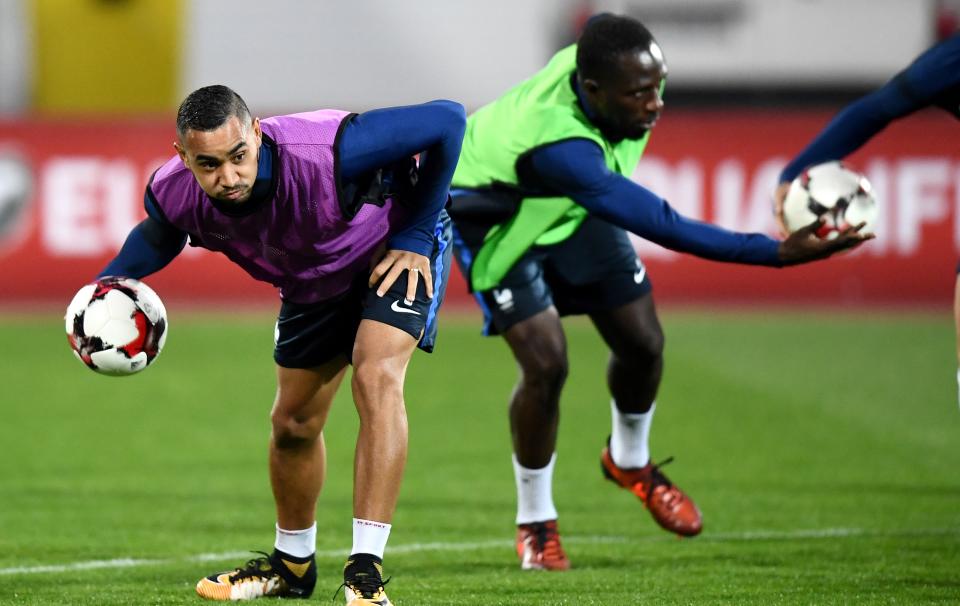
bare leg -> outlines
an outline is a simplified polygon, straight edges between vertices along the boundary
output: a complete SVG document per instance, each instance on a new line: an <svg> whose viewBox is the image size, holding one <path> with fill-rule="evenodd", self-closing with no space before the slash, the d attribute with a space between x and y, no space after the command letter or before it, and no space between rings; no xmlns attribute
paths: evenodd
<svg viewBox="0 0 960 606"><path fill-rule="evenodd" d="M396 506L407 455L408 429L403 394L405 373L417 341L404 331L389 325L370 320L362 320L358 331L353 352L354 366L352 385L354 399L360 419L360 426L354 465L354 517L369 520L390 523Z"/></svg>
<svg viewBox="0 0 960 606"><path fill-rule="evenodd" d="M325 476L325 452L322 432L333 397L343 377L347 361L341 356L319 367L311 369L293 369L277 367L278 387L276 399L271 416L273 428L269 451L270 476L277 510L277 521L281 528L293 530L307 528L315 524L316 504Z"/></svg>
<svg viewBox="0 0 960 606"><path fill-rule="evenodd" d="M607 477L640 497L655 520L662 528L682 536L694 536L702 530L702 516L692 500L657 468L646 464L650 462L647 441L652 415L648 414L656 397L662 373L664 339L655 311L652 296L648 294L616 309L590 316L612 351L608 369L608 382L617 410L613 411L613 425L609 449L604 450L601 457Z"/></svg>
<svg viewBox="0 0 960 606"><path fill-rule="evenodd" d="M662 376L664 337L655 310L652 295L648 294L613 310L591 314L591 318L611 350L607 376L609 387L619 410L625 413L643 413L648 411L655 400Z"/></svg>
<svg viewBox="0 0 960 606"><path fill-rule="evenodd" d="M544 468L549 462L555 450L559 420L559 397L568 372L565 338L557 311L551 307L530 318L511 326L503 335L510 347L519 366L520 376L511 398L509 413L514 452L520 465L530 469Z"/></svg>

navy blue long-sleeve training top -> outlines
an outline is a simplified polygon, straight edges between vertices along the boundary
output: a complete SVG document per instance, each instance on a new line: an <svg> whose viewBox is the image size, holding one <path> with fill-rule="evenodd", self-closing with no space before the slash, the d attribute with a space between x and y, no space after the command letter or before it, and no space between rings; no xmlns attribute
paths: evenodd
<svg viewBox="0 0 960 606"><path fill-rule="evenodd" d="M531 166L544 185L572 199L595 215L639 236L668 248L714 260L773 266L782 266L778 254L779 241L762 234L733 232L714 225L686 218L678 213L664 200L649 190L621 175L613 172L606 165L602 149L593 141L586 139L570 139L536 149L530 157Z"/></svg>
<svg viewBox="0 0 960 606"><path fill-rule="evenodd" d="M842 159L863 145L891 122L928 106L937 106L960 118L960 33L932 47L915 59L913 63L898 74L882 87L850 104L834 117L824 129L781 173L780 182L790 182L807 167L827 161Z"/></svg>
<svg viewBox="0 0 960 606"><path fill-rule="evenodd" d="M412 208L416 209L407 226L390 237L387 247L428 256L432 249L437 218L447 199L449 185L458 160L466 119L462 105L449 101L434 101L419 105L372 110L353 117L341 134L338 146L341 178L348 182L377 169L420 153L419 174L413 193ZM187 235L168 223L154 206L149 196L145 196L145 207L148 217L132 230L118 254L99 275L113 275L141 278L162 269L179 254L187 240ZM259 156L258 172L253 195L270 182L272 154L266 149Z"/></svg>

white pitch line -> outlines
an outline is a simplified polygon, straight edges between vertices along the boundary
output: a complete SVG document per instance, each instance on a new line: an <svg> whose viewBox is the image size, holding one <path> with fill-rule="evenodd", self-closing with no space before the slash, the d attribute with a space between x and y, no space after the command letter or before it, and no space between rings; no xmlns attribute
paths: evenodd
<svg viewBox="0 0 960 606"><path fill-rule="evenodd" d="M817 539L863 537L956 536L960 536L960 528L926 528L886 531L855 528L800 529L791 531L760 530L731 533L708 533L695 540L702 542L720 542ZM252 551L232 551L228 552L199 554L178 558L152 559L123 558L85 561L66 564L0 568L0 576L66 572L99 569L114 569L175 564L186 562L211 562L250 558ZM474 542L441 542L415 543L388 547L388 555L408 553L446 551L479 551L489 549L507 549L513 546L513 540L500 539ZM630 539L620 536L568 536L563 539L566 543L593 544L666 541L674 538L666 534L654 536ZM317 551L316 558L346 558L347 548L341 549Z"/></svg>
<svg viewBox="0 0 960 606"><path fill-rule="evenodd" d="M166 563L171 560L119 558L108 560L96 560L60 565L44 565L28 567L17 567L0 569L0 575L51 573L107 568L112 569L155 565Z"/></svg>
<svg viewBox="0 0 960 606"><path fill-rule="evenodd" d="M703 535L702 541L752 541L775 540L791 540L837 538L858 537L895 537L960 535L960 528L954 527L884 530L875 530L859 528L840 528L809 529L805 530L801 529L789 531L768 531L762 530L733 533L710 533Z"/></svg>

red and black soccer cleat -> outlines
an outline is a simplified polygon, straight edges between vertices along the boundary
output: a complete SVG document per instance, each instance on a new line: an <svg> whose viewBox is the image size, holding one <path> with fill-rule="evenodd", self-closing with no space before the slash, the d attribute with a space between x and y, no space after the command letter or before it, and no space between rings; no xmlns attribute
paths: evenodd
<svg viewBox="0 0 960 606"><path fill-rule="evenodd" d="M521 570L542 570L561 571L570 569L570 563L561 545L556 519L549 521L518 525L516 542L517 554L521 561Z"/></svg>
<svg viewBox="0 0 960 606"><path fill-rule="evenodd" d="M695 536L702 531L702 516L698 508L688 496L668 479L660 470L660 466L670 462L672 458L657 464L649 463L641 468L625 469L616 466L610 454L609 445L602 450L601 465L604 477L633 492L644 504L654 519L663 529L681 536Z"/></svg>

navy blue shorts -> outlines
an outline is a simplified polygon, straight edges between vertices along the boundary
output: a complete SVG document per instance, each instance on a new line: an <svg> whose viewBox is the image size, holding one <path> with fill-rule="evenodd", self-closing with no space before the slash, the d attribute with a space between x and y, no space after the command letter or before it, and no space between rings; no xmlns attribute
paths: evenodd
<svg viewBox="0 0 960 606"><path fill-rule="evenodd" d="M428 300L423 279L419 280L416 298L410 306L405 303L407 283L406 275L401 275L382 298L376 295L376 287L368 287L368 273L359 274L350 290L336 298L311 304L282 302L276 325L274 359L278 365L288 368L311 368L322 364L342 354L350 361L359 323L364 319L373 320L396 327L419 339L418 347L428 352L433 350L437 334L437 313L442 302L447 284L452 254L451 224L446 212L442 212L435 231L435 242L431 257L434 297Z"/></svg>
<svg viewBox="0 0 960 606"><path fill-rule="evenodd" d="M496 288L474 294L485 316L484 335L500 334L516 323L529 318L554 305L561 315L587 314L614 309L648 294L653 289L644 267L624 230L591 215L571 237L555 245L533 247L520 258ZM458 263L465 276L469 276L470 265L482 243L482 230L459 219L454 228L454 248Z"/></svg>

